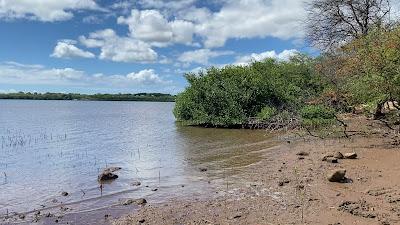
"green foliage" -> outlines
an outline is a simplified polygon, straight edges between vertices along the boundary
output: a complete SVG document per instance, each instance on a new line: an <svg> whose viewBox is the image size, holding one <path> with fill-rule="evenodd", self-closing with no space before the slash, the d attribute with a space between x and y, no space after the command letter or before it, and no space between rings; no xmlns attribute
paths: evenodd
<svg viewBox="0 0 400 225"><path fill-rule="evenodd" d="M175 116L178 120L190 125L219 126L226 127L241 125L247 122L250 117L265 116L269 116L272 108L277 109L294 111L302 106L306 101L320 92L319 79L313 74L313 60L303 55L299 55L286 62L270 59L260 62L255 62L248 66L229 66L222 68L211 68L205 71L202 71L197 74L186 74L186 78L189 84L185 91L177 96L174 112Z"/></svg>
<svg viewBox="0 0 400 225"><path fill-rule="evenodd" d="M323 105L308 105L303 107L300 111L301 116L302 120L302 126L308 128L313 128L313 129L317 128L331 125L335 123L336 116L335 115L336 111L331 108L329 108Z"/></svg>
<svg viewBox="0 0 400 225"><path fill-rule="evenodd" d="M167 102L171 102L175 100L175 96L167 94L155 93L149 93L127 94L97 94L91 95L70 93L66 94L66 93L34 93L26 92L28 93L21 92L16 93L0 94L0 99L19 99L42 100L81 100L104 101L152 101Z"/></svg>
<svg viewBox="0 0 400 225"><path fill-rule="evenodd" d="M346 93L347 100L350 105L366 105L373 106L376 112L380 112L382 104L387 101L400 101L400 26L392 30L388 30L376 29L372 30L366 35L349 43L341 48L338 55L333 56L333 58L342 58L341 69L340 73L343 79L335 83L340 83L342 93Z"/></svg>
<svg viewBox="0 0 400 225"><path fill-rule="evenodd" d="M264 121L268 121L269 120L275 115L276 115L277 111L277 109L273 107L269 106L266 106L261 109L261 113L260 111L257 116L260 120Z"/></svg>

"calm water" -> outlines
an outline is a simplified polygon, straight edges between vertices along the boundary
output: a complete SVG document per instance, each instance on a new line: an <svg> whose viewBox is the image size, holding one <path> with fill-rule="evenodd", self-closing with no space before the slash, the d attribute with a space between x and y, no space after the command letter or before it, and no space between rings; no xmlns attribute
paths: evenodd
<svg viewBox="0 0 400 225"><path fill-rule="evenodd" d="M159 199L193 193L200 193L206 190L205 181L222 179L226 171L233 174L245 166L258 161L261 156L260 150L273 145L272 141L263 131L212 129L179 126L175 121L172 112L174 103L122 102L41 101L11 100L1 100L0 108L0 215L9 212L27 212L31 210L56 206L62 202L71 204L74 211L105 207L117 203L120 198L151 196L155 199ZM97 179L98 171L107 166L118 166L124 168L118 173L119 178L110 184L105 185L102 194ZM143 184L139 187L131 186L132 181L139 181ZM61 196L61 191L66 191L70 194L67 198ZM203 173L199 171L199 167L207 167L208 171ZM160 189L156 192L150 190L155 187Z"/></svg>

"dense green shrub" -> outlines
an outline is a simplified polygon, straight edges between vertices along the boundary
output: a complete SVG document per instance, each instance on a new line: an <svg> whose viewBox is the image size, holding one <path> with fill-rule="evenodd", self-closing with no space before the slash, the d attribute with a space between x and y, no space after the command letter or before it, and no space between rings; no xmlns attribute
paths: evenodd
<svg viewBox="0 0 400 225"><path fill-rule="evenodd" d="M246 123L249 117L262 116L260 117L270 116L272 108L278 109L282 111L286 110L295 111L305 104L303 103L321 91L318 77L313 74L313 60L303 55L298 55L287 62L270 59L260 62L255 62L248 66L229 66L222 68L212 68L202 71L197 74L192 73L186 74L186 78L189 84L185 91L177 96L174 112L176 119L190 125L216 126L227 127L239 125Z"/></svg>
<svg viewBox="0 0 400 225"><path fill-rule="evenodd" d="M323 105L305 105L300 111L301 119L302 119L301 123L303 127L310 128L317 128L334 124L336 121L335 111L331 108L329 108Z"/></svg>
<svg viewBox="0 0 400 225"><path fill-rule="evenodd" d="M268 121L269 120L275 115L276 115L277 111L277 109L273 107L269 106L266 106L261 109L261 113L260 111L257 116L260 120L264 121Z"/></svg>

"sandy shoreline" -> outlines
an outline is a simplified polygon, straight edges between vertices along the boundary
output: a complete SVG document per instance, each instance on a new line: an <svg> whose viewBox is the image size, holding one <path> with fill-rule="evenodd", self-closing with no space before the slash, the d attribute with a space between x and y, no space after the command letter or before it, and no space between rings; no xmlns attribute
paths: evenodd
<svg viewBox="0 0 400 225"><path fill-rule="evenodd" d="M162 204L148 204L142 207L139 211L115 221L114 225L147 224L337 224L400 224L400 166L400 155L399 146L393 144L392 136L385 127L375 122L361 118L351 118L348 130L356 130L369 133L361 136L355 136L350 139L312 139L282 144L279 148L266 151L262 161L247 168L245 172L235 177L230 177L236 181L227 187L222 182L218 190L205 200L194 199L184 200L175 199ZM337 151L344 153L355 152L359 155L357 159L339 159L339 163L333 163L322 161L324 155ZM329 171L341 168L346 169L349 183L332 183L327 180L326 175ZM296 155L302 150L309 154L305 156Z"/></svg>

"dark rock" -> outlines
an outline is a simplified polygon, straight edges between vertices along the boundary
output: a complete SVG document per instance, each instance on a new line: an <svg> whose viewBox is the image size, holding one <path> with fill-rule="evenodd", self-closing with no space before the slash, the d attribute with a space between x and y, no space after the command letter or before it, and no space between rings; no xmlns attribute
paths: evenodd
<svg viewBox="0 0 400 225"><path fill-rule="evenodd" d="M344 157L342 153L340 152L335 152L333 155L334 158L339 159L343 159Z"/></svg>
<svg viewBox="0 0 400 225"><path fill-rule="evenodd" d="M72 209L69 208L64 206L61 206L60 209L60 211L64 211L64 212Z"/></svg>
<svg viewBox="0 0 400 225"><path fill-rule="evenodd" d="M24 215L26 214L20 214L18 215L19 219L24 220L26 216Z"/></svg>
<svg viewBox="0 0 400 225"><path fill-rule="evenodd" d="M357 158L357 154L354 152L352 153L345 153L344 156L345 159L356 159Z"/></svg>
<svg viewBox="0 0 400 225"><path fill-rule="evenodd" d="M110 172L102 172L98 177L98 181L107 181L114 180L118 178L118 175L115 174Z"/></svg>
<svg viewBox="0 0 400 225"><path fill-rule="evenodd" d="M152 189L150 190L152 191L158 191L158 188L154 188Z"/></svg>
<svg viewBox="0 0 400 225"><path fill-rule="evenodd" d="M298 156L298 160L304 160L305 158L301 156L299 158Z"/></svg>
<svg viewBox="0 0 400 225"><path fill-rule="evenodd" d="M121 202L121 204L126 206L127 205L137 204L138 205L143 205L147 203L147 201L143 198L139 198L141 199L127 199Z"/></svg>
<svg viewBox="0 0 400 225"><path fill-rule="evenodd" d="M322 161L326 161L328 157L329 158L335 157L334 156L334 154L329 153L327 154L324 156L323 155Z"/></svg>
<svg viewBox="0 0 400 225"><path fill-rule="evenodd" d="M140 218L139 223L144 223L145 221L145 219L141 219Z"/></svg>
<svg viewBox="0 0 400 225"><path fill-rule="evenodd" d="M333 163L338 163L338 159L337 158L329 157L326 159L326 162Z"/></svg>
<svg viewBox="0 0 400 225"><path fill-rule="evenodd" d="M98 181L102 182L103 181L109 181L114 180L118 178L118 175L114 174L114 172L115 172L122 169L121 167L108 167L104 169L100 175L99 173L98 180Z"/></svg>
<svg viewBox="0 0 400 225"><path fill-rule="evenodd" d="M286 184L290 183L290 180L288 179L283 179L283 180L278 182L279 187L280 186L284 186Z"/></svg>
<svg viewBox="0 0 400 225"><path fill-rule="evenodd" d="M69 193L64 191L60 194L63 196L68 196L69 194Z"/></svg>
<svg viewBox="0 0 400 225"><path fill-rule="evenodd" d="M136 200L136 204L141 205L143 205L147 203L146 199L142 198Z"/></svg>
<svg viewBox="0 0 400 225"><path fill-rule="evenodd" d="M299 151L301 152L296 153L296 155L301 156L308 156L309 154L310 153L303 151Z"/></svg>
<svg viewBox="0 0 400 225"><path fill-rule="evenodd" d="M208 169L204 167L200 167L199 170L199 171L204 172L206 172Z"/></svg>
<svg viewBox="0 0 400 225"><path fill-rule="evenodd" d="M139 181L135 181L131 183L131 186L140 186L141 184L141 182Z"/></svg>
<svg viewBox="0 0 400 225"><path fill-rule="evenodd" d="M342 169L337 169L339 170L334 170L330 172L329 173L327 177L330 182L341 182L345 180L345 178L346 170Z"/></svg>

